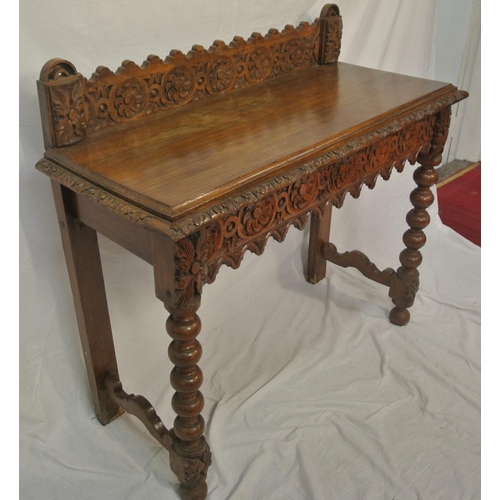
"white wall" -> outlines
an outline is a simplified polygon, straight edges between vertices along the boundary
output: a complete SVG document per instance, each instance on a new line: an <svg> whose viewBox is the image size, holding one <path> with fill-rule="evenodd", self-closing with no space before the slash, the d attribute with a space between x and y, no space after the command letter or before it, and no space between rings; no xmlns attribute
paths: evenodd
<svg viewBox="0 0 500 500"><path fill-rule="evenodd" d="M481 87L480 0L439 0L438 5L436 40L435 79L452 83L469 92L469 98L455 106L448 141L443 156L444 163L450 162L455 159L473 161L479 161L481 157Z"/></svg>
<svg viewBox="0 0 500 500"><path fill-rule="evenodd" d="M469 28L474 0L438 0L436 35L436 45L434 69L434 76L436 80L448 82L458 85L462 61L466 48L467 36Z"/></svg>

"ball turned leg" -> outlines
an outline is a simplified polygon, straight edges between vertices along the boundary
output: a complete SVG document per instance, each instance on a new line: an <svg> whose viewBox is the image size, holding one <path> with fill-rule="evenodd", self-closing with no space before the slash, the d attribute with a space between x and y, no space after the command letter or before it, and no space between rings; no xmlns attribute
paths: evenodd
<svg viewBox="0 0 500 500"><path fill-rule="evenodd" d="M172 406L177 416L174 423L175 440L170 452L170 462L172 470L178 477L181 483L179 494L183 500L204 500L207 495L206 477L208 468L211 463L211 455L209 447L203 435L205 428L204 418L200 414L204 406L204 399L199 389L203 381L203 374L197 364L202 356L202 348L196 337L201 329L201 322L196 312L199 306L199 302L186 307L172 310L167 322L167 332L173 338L168 351L170 359L175 365L171 373L171 383L175 391L172 401Z"/></svg>
<svg viewBox="0 0 500 500"><path fill-rule="evenodd" d="M441 163L441 154L430 158L421 154L416 160L422 165L415 170L414 177L417 187L410 195L410 200L414 208L407 215L406 221L411 228L403 234L403 241L406 247L400 254L400 260L401 264L390 287L389 294L395 306L390 313L389 318L392 323L401 326L405 325L409 322L410 316L408 308L412 306L419 286L419 274L418 267L423 260L419 249L426 243L426 237L423 230L430 222L430 217L426 209L434 202L434 196L430 188L437 182L438 176L435 167Z"/></svg>

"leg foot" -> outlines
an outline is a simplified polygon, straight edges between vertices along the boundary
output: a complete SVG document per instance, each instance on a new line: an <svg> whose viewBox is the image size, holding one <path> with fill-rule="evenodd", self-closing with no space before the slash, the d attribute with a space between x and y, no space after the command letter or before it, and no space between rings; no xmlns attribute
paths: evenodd
<svg viewBox="0 0 500 500"><path fill-rule="evenodd" d="M208 492L207 483L203 483L195 488L189 488L181 484L179 491L180 498L183 500L204 500L206 497Z"/></svg>
<svg viewBox="0 0 500 500"><path fill-rule="evenodd" d="M407 308L394 307L391 311L389 317L390 321L394 324L399 326L403 326L409 323L410 318L410 314Z"/></svg>
<svg viewBox="0 0 500 500"><path fill-rule="evenodd" d="M206 476L208 468L211 464L211 453L208 445L202 437L202 447L203 451L195 457L189 458L184 456L185 452L175 446L181 444L177 440L170 452L170 463L172 471L176 474L181 482L179 493L182 500L204 500L207 495L208 489L206 481Z"/></svg>

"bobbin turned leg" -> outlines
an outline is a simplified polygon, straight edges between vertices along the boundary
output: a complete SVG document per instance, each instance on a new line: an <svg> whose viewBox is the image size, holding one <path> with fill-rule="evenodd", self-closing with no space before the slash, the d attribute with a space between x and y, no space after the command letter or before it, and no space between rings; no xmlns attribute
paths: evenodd
<svg viewBox="0 0 500 500"><path fill-rule="evenodd" d="M408 308L412 306L419 286L419 272L417 268L422 263L422 256L419 250L426 242L426 237L423 230L430 222L430 217L426 209L434 202L434 196L430 188L437 182L438 176L435 167L441 163L441 154L430 156L422 154L416 157L421 166L416 169L413 177L418 187L410 194L410 200L414 208L407 215L406 221L411 228L403 234L403 241L406 247L400 254L401 267L399 267L390 287L389 294L395 306L390 312L389 319L394 324L402 326L409 322L410 316Z"/></svg>
<svg viewBox="0 0 500 500"><path fill-rule="evenodd" d="M448 107L437 113L432 140L417 156L417 160L420 165L415 171L413 177L418 187L410 194L410 200L414 208L407 215L407 223L411 228L404 233L403 240L406 247L400 254L400 266L391 282L389 292L395 306L390 313L389 318L392 323L402 326L408 323L410 316L408 308L412 306L419 286L419 272L417 268L422 263L422 256L419 250L426 242L426 237L422 230L430 223L430 217L426 209L434 202L434 196L430 188L438 181L438 174L434 168L440 164L449 129L452 109Z"/></svg>
<svg viewBox="0 0 500 500"><path fill-rule="evenodd" d="M171 384L176 391L172 400L172 406L177 416L174 422L175 440L170 452L170 461L172 470L178 477L181 483L180 490L180 495L183 500L201 500L206 498L207 492L206 476L208 467L211 463L211 455L209 447L203 435L205 427L204 419L200 414L204 406L203 396L199 390L203 380L203 375L197 364L201 358L202 348L196 337L199 333L201 328L201 322L196 312L199 306L199 297L195 298L186 306L170 310L170 315L167 321L167 331L173 340L169 347L169 358L175 365L171 373Z"/></svg>
<svg viewBox="0 0 500 500"><path fill-rule="evenodd" d="M201 321L196 313L200 304L200 291L194 289L194 280L190 281L189 296L178 291L186 291L183 271L187 271L179 263L178 248L175 242L168 238L158 235L153 235L151 240L152 244L156 295L164 304L170 315L166 324L166 329L172 340L168 350L169 357L174 365L170 378L171 384L175 391L172 401L172 406L177 416L174 422L173 444L169 448L171 470L178 476L181 483L179 494L183 500L202 500L206 498L207 492L206 475L211 462L211 453L204 436L205 423L201 413L204 406L204 400L200 390L203 380L203 374L198 366L202 353L201 345L196 338L201 329Z"/></svg>

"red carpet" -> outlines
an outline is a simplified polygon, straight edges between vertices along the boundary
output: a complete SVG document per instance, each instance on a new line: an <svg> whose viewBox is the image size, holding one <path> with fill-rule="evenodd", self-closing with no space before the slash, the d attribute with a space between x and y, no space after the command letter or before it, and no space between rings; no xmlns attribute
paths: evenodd
<svg viewBox="0 0 500 500"><path fill-rule="evenodd" d="M480 163L478 163L458 172L449 178L444 180L437 185L438 202L440 218L444 224L463 236L470 241L479 246L481 245L481 172Z"/></svg>

